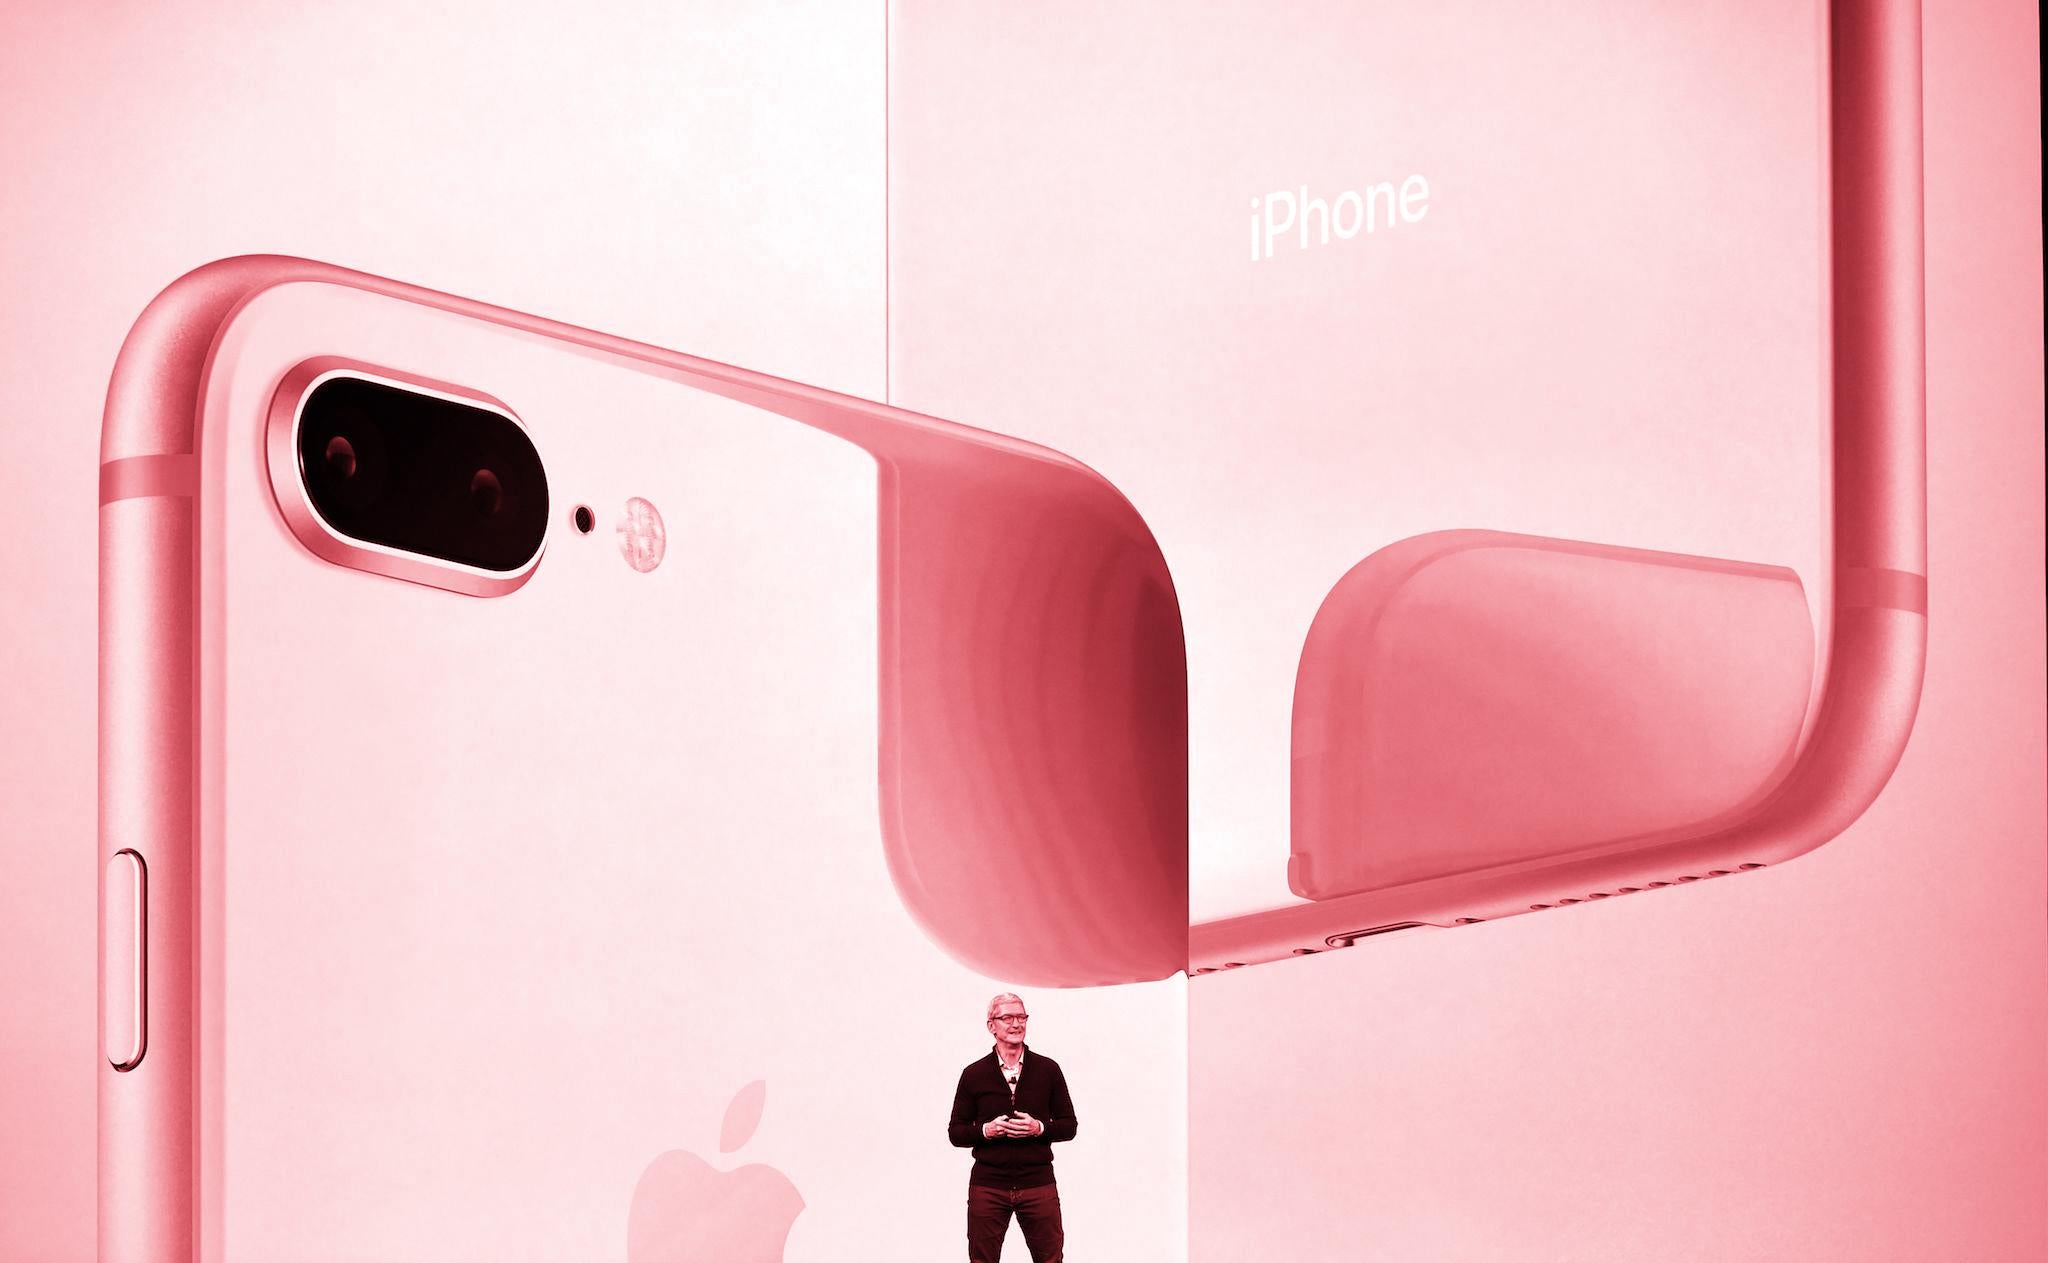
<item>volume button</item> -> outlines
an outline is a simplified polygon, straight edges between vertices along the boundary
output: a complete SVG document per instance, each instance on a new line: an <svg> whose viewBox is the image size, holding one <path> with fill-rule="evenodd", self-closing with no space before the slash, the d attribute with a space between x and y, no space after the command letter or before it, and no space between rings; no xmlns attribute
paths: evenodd
<svg viewBox="0 0 2048 1263"><path fill-rule="evenodd" d="M103 877L102 1000L103 1053L115 1070L128 1071L141 1063L147 1046L147 871L139 853L124 849L110 858Z"/></svg>

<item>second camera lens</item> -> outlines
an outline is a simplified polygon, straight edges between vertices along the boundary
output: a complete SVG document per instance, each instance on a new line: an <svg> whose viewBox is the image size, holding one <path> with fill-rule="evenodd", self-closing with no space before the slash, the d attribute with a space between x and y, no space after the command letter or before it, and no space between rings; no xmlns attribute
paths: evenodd
<svg viewBox="0 0 2048 1263"><path fill-rule="evenodd" d="M488 517L496 514L502 502L502 488L498 478L490 469L480 469L473 475L470 485L471 503L481 516Z"/></svg>

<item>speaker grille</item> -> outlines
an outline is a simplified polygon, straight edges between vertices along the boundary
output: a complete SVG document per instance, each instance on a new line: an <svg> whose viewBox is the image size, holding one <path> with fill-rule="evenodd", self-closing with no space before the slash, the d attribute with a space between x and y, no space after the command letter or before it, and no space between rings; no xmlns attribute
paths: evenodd
<svg viewBox="0 0 2048 1263"><path fill-rule="evenodd" d="M1550 902L1529 905L1529 911L1539 911L1655 889L1667 888L1675 885L1731 875L1737 872L1752 871L1766 866L1761 862L1745 862L1732 869L1714 869L1702 874L1681 875L1671 879L1652 881L1642 886L1620 887L1612 891L1593 892L1586 895L1560 898ZM1470 923L1470 919L1460 919L1457 924Z"/></svg>
<svg viewBox="0 0 2048 1263"><path fill-rule="evenodd" d="M1705 873L1681 875L1668 879L1650 881L1638 886L1627 886L1528 905L1528 911L1540 911L1659 889L1764 868L1765 864L1758 862L1745 862L1731 868L1709 870ZM1331 936L1323 941L1293 948L1288 955L1299 957L1352 946L1361 939L1402 929L1416 928L1426 923L1408 922L1374 928L1353 934ZM1243 967L1248 962L1232 961L1216 966L1205 966L1194 969L1191 975L1198 976ZM1462 916L1450 921L1446 928L1483 923L1488 917Z"/></svg>

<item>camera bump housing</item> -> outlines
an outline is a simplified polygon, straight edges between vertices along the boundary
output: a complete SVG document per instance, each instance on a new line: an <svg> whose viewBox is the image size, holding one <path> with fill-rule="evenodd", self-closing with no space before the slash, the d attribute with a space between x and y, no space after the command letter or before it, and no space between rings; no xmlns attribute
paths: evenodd
<svg viewBox="0 0 2048 1263"><path fill-rule="evenodd" d="M314 553L342 565L478 596L500 595L521 586L540 557L548 527L549 491L541 455L514 414L500 402L469 390L336 359L306 360L285 375L272 402L265 438L274 498L294 535Z"/></svg>

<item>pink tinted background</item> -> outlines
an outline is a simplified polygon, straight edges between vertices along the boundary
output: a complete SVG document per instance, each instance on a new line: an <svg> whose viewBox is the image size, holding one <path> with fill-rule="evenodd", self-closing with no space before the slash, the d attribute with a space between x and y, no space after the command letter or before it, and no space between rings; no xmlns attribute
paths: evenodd
<svg viewBox="0 0 2048 1263"><path fill-rule="evenodd" d="M1206 981L1197 1008L1195 1226L1205 1257L1636 1257L2027 1257L2042 1252L2042 698L2038 35L2031 8L2001 1L1930 5L1927 21L1929 386L1933 647L1920 723L1896 782L1849 838L1782 871L1654 900L1628 901ZM8 679L0 949L0 1258L89 1258L91 1236L92 752L93 465L106 370L133 315L158 285L199 260L251 249L294 250L865 395L882 391L882 16L879 9L630 6L571 28L486 5L359 5L349 17L215 5L0 10L0 326L16 370L2 379L0 667ZM1811 16L1732 6L1702 15L1723 46L1770 62L1769 106L1811 104ZM1744 348L1790 374L1818 371L1795 324L1767 309ZM901 11L895 19L899 154L914 46ZM1101 434L1134 421L1110 396L1070 405ZM931 346L974 373L1011 373L963 340ZM1350 182L1399 172L1348 154L1326 160ZM1198 169L1218 152L1197 138L1159 161ZM1244 221L1226 201L1217 231L1234 248ZM987 264L964 246L921 270ZM1320 176L1276 165L1253 189ZM998 422L961 389L957 420ZM898 222L897 308L911 295ZM1091 347L1068 338L1060 356L1090 370ZM1138 161L1102 138L1112 177ZM1079 263L1105 262L1085 239L1063 245ZM1036 387L1029 374L996 379L1009 394ZM1813 301L1799 269L1787 301Z"/></svg>
<svg viewBox="0 0 2048 1263"><path fill-rule="evenodd" d="M1408 533L1457 526L1520 530L1793 566L1818 596L1822 290L1819 9L1759 3L1386 6L976 8L903 0L891 12L891 400L1058 445L1106 473L1148 517L1173 568L1189 629L1193 902L1199 916L1284 901L1287 706L1300 639L1321 596L1352 561ZM1931 659L1917 728L1892 785L1849 834L1786 867L1689 890L1382 942L1200 980L1191 994L1190 1234L1196 1259L2035 1258L2048 1251L2048 1072L2044 887L2040 165L2036 17L2025 4L1936 2L1925 15ZM1246 262L1249 197L1306 183L1323 196L1417 171L1435 190L1424 222L1307 253Z"/></svg>

